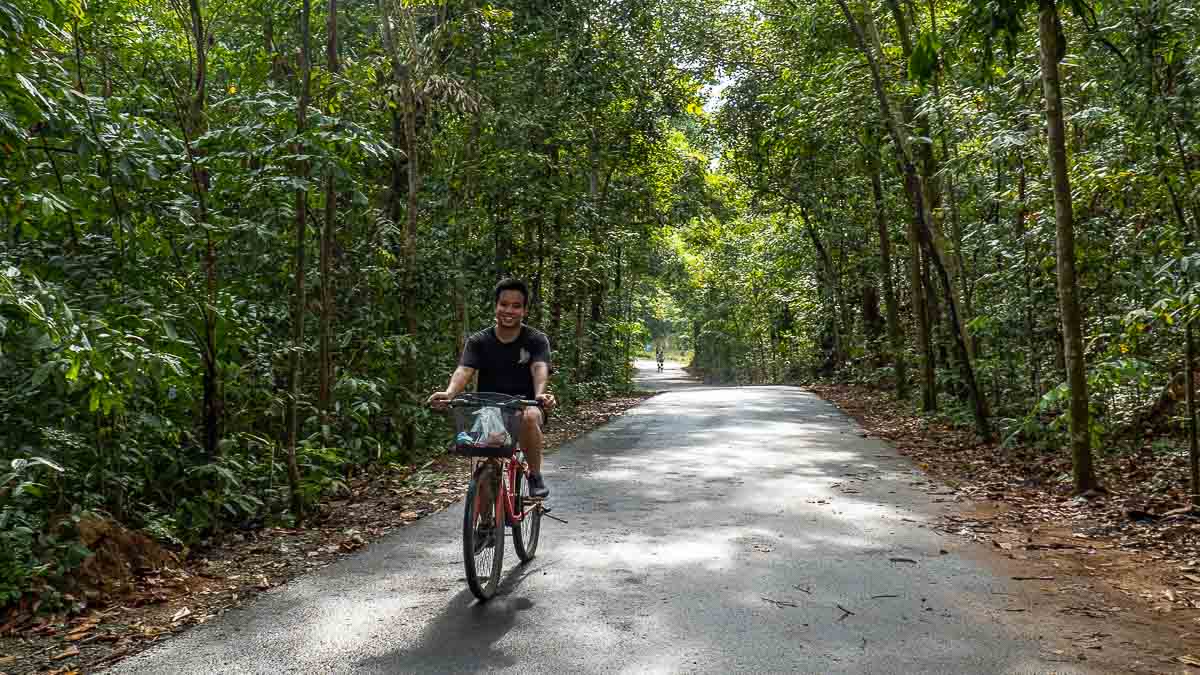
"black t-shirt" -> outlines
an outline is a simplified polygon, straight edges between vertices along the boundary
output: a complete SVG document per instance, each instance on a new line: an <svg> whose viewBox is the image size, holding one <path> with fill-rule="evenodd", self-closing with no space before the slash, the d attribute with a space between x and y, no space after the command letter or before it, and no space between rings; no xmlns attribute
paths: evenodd
<svg viewBox="0 0 1200 675"><path fill-rule="evenodd" d="M508 344L499 340L493 327L477 332L467 339L459 365L475 369L478 373L478 391L502 393L531 399L535 396L531 367L534 362L550 363L550 344L546 335L535 329L523 325L517 338Z"/></svg>

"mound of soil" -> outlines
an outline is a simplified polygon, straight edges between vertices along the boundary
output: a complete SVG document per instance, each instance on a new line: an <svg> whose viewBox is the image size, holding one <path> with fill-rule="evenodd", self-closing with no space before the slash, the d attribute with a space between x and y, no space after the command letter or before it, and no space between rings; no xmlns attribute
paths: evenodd
<svg viewBox="0 0 1200 675"><path fill-rule="evenodd" d="M115 521L95 515L88 515L81 518L77 526L80 540L92 553L83 562L78 572L78 581L86 596L90 598L121 595L133 590L136 580L147 573L161 570L179 563L176 556L145 535L125 528Z"/></svg>

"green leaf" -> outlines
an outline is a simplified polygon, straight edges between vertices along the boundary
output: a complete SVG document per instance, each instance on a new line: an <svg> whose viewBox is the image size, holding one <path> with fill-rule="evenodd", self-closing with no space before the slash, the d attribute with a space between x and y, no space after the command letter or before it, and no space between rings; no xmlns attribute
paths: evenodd
<svg viewBox="0 0 1200 675"><path fill-rule="evenodd" d="M35 456L30 458L30 464L36 464L45 466L61 473L65 471L63 467L57 463L44 457L39 457Z"/></svg>
<svg viewBox="0 0 1200 675"><path fill-rule="evenodd" d="M57 365L57 362L51 361L40 365L34 372L31 379L31 387L35 389L39 388L46 380Z"/></svg>
<svg viewBox="0 0 1200 675"><path fill-rule="evenodd" d="M39 498L44 495L44 487L39 483L22 483L14 492L14 495L23 492L27 493L35 497Z"/></svg>
<svg viewBox="0 0 1200 675"><path fill-rule="evenodd" d="M910 57L908 68L910 78L918 81L923 85L927 83L932 79L938 68L938 55L941 45L931 33L922 33L919 37Z"/></svg>
<svg viewBox="0 0 1200 675"><path fill-rule="evenodd" d="M29 95L41 105L43 109L51 108L50 104L41 94L30 80L20 73L16 73L15 77Z"/></svg>

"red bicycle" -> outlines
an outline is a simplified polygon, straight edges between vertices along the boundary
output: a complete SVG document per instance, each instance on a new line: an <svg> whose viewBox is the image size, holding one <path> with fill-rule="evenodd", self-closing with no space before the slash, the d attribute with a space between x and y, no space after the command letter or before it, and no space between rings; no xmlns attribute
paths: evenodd
<svg viewBox="0 0 1200 675"><path fill-rule="evenodd" d="M529 467L517 441L521 414L525 408L541 404L537 401L495 393L461 394L450 402L455 422L455 451L475 458L465 502L462 534L464 562L468 586L475 596L486 601L496 593L503 565L505 528L511 529L513 544L522 563L534 558L539 541L541 518L550 511L541 500L530 497L528 482Z"/></svg>

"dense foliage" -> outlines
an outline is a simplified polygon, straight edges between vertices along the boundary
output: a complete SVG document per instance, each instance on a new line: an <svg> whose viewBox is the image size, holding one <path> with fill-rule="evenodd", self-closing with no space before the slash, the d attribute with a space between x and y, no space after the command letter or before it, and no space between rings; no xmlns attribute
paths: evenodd
<svg viewBox="0 0 1200 675"><path fill-rule="evenodd" d="M685 136L711 72L712 14L700 1L481 5L471 2L208 2L201 0L0 0L0 460L0 604L58 582L81 558L71 527L81 512L97 512L185 546L219 528L295 518L361 466L416 462L442 446L446 423L420 405L428 393L444 386L464 336L491 323L491 287L502 275L524 276L535 289L530 322L549 333L556 353L555 392L567 405L629 385L628 357L645 336L632 319L633 297L652 261L644 242L689 195L676 187L700 172Z"/></svg>
<svg viewBox="0 0 1200 675"><path fill-rule="evenodd" d="M1081 0L834 0L529 2L238 0L0 0L0 603L58 584L85 555L71 529L83 512L100 513L184 547L221 528L295 519L363 467L420 461L441 446L445 424L419 404L444 383L465 335L490 323L490 287L502 275L522 275L534 288L530 322L549 333L556 354L555 391L567 404L629 385L629 358L653 340L692 354L693 365L711 381L757 383L838 377L890 386L926 411L962 417L985 435L1073 451L1076 492L1095 489L1091 453L1138 444L1144 432L1175 424L1192 377L1184 365L1197 305L1195 233L1200 225L1200 120L1197 116L1200 13L1192 0L1098 3Z"/></svg>

